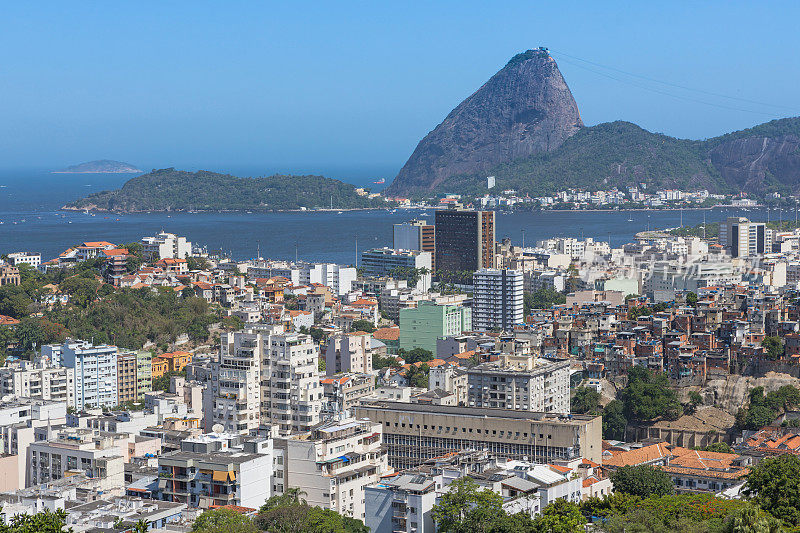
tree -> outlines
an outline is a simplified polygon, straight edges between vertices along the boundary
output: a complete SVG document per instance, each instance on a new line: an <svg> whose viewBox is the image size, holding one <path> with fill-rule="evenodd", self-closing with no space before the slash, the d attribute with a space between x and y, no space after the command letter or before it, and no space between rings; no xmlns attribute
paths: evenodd
<svg viewBox="0 0 800 533"><path fill-rule="evenodd" d="M643 498L673 494L675 490L673 483L669 475L665 472L648 465L639 465L635 466L624 466L619 468L612 474L611 479L615 491L618 491Z"/></svg>
<svg viewBox="0 0 800 533"><path fill-rule="evenodd" d="M686 294L686 304L692 307L696 307L698 299L698 295L694 292L690 292Z"/></svg>
<svg viewBox="0 0 800 533"><path fill-rule="evenodd" d="M765 353L768 358L774 360L780 359L784 354L784 347L780 338L775 336L767 336L762 340L761 345L765 350Z"/></svg>
<svg viewBox="0 0 800 533"><path fill-rule="evenodd" d="M372 359L374 369L380 369L388 367L397 368L401 366L396 357L391 355L383 356L379 354L373 354Z"/></svg>
<svg viewBox="0 0 800 533"><path fill-rule="evenodd" d="M418 362L425 362L430 361L435 358L431 351L421 348L414 348L414 349L407 351L401 349L399 355L404 359L406 363L411 364Z"/></svg>
<svg viewBox="0 0 800 533"><path fill-rule="evenodd" d="M654 373L647 368L639 367L633 367L628 372L628 383L618 396L623 403L625 416L628 420L649 421L660 417L675 420L682 415L682 407L674 391L670 389L667 376L662 373Z"/></svg>
<svg viewBox="0 0 800 533"><path fill-rule="evenodd" d="M492 490L481 490L475 482L469 477L463 477L452 482L449 491L444 494L432 510L432 516L436 524L437 531L444 533L478 533L496 531L496 526L506 520L506 513L502 510L503 498Z"/></svg>
<svg viewBox="0 0 800 533"><path fill-rule="evenodd" d="M406 377L411 387L428 388L429 378L429 366L423 363L421 366L412 365L407 371Z"/></svg>
<svg viewBox="0 0 800 533"><path fill-rule="evenodd" d="M800 525L800 457L790 454L784 454L777 457L766 458L753 468L747 476L743 492L764 510L794 526Z"/></svg>
<svg viewBox="0 0 800 533"><path fill-rule="evenodd" d="M533 521L533 526L530 531L546 533L581 533L586 531L585 526L586 520L578 505L561 498L559 498L542 510L542 514Z"/></svg>
<svg viewBox="0 0 800 533"><path fill-rule="evenodd" d="M625 432L627 424L627 420L624 413L624 406L622 402L618 400L612 400L605 408L603 412L602 423L603 438L609 440L625 440Z"/></svg>
<svg viewBox="0 0 800 533"><path fill-rule="evenodd" d="M149 523L144 519L139 519L134 526L132 533L148 533L149 529Z"/></svg>
<svg viewBox="0 0 800 533"><path fill-rule="evenodd" d="M59 509L53 512L47 510L34 514L17 514L10 518L10 524L6 525L0 523L0 533L62 533L66 524L67 513L63 509ZM65 531L71 532L73 528L69 528Z"/></svg>
<svg viewBox="0 0 800 533"><path fill-rule="evenodd" d="M683 406L684 412L688 414L695 414L697 407L703 403L703 399L701 395L696 391L689 391L689 402Z"/></svg>
<svg viewBox="0 0 800 533"><path fill-rule="evenodd" d="M222 319L220 325L224 330L229 332L233 331L237 331L242 329L244 325L243 321L237 316L229 316Z"/></svg>
<svg viewBox="0 0 800 533"><path fill-rule="evenodd" d="M733 449L726 443L722 442L718 442L702 447L695 448L702 451L707 451L725 453L734 453Z"/></svg>
<svg viewBox="0 0 800 533"><path fill-rule="evenodd" d="M599 414L600 410L600 405L601 395L596 389L587 387L578 387L576 390L571 402L571 410L573 413L584 414Z"/></svg>
<svg viewBox="0 0 800 533"><path fill-rule="evenodd" d="M197 533L255 533L257 529L251 518L230 509L205 510L195 521L192 528L192 532Z"/></svg>
<svg viewBox="0 0 800 533"><path fill-rule="evenodd" d="M369 333L373 333L376 329L375 325L371 322L367 320L362 319L356 320L351 323L350 331L363 331Z"/></svg>
<svg viewBox="0 0 800 533"><path fill-rule="evenodd" d="M543 288L531 293L525 293L523 297L523 311L525 316L529 315L532 309L548 309L557 304L564 304L566 301L566 296L552 288Z"/></svg>

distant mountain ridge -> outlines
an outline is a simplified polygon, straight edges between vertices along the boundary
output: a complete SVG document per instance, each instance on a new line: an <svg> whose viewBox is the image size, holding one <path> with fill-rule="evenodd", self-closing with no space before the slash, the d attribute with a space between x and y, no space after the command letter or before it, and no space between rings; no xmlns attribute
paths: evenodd
<svg viewBox="0 0 800 533"><path fill-rule="evenodd" d="M572 187L592 190L644 184L648 187L707 188L713 192L745 192L761 196L769 192L800 193L800 117L781 119L703 141L680 139L647 131L631 123L619 121L586 127L581 122L577 106L554 61L544 49L518 54L485 84L452 111L445 120L422 140L388 189L387 194L398 196L421 196L445 192L467 194L486 193L486 176L495 175L497 190L514 189L524 194L541 195Z"/></svg>
<svg viewBox="0 0 800 533"><path fill-rule="evenodd" d="M127 163L110 160L98 160L70 166L64 169L53 171L53 173L141 173L141 170Z"/></svg>
<svg viewBox="0 0 800 533"><path fill-rule="evenodd" d="M64 209L125 212L172 211L260 211L326 208L343 209L381 207L386 207L386 202L357 194L354 186L335 179L309 175L299 176L277 175L259 178L246 178L206 171L190 172L168 168L153 171L130 179L119 190L99 192L64 206Z"/></svg>

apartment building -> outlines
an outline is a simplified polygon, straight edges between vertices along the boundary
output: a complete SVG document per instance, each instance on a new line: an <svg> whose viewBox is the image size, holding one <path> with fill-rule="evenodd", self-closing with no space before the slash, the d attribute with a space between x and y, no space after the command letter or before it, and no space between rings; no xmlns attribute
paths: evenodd
<svg viewBox="0 0 800 533"><path fill-rule="evenodd" d="M181 441L181 449L158 456L159 487L158 498L165 501L184 503L191 507L206 509L229 505L258 509L272 495L273 443L271 439L264 438L242 441L236 435L208 434Z"/></svg>
<svg viewBox="0 0 800 533"><path fill-rule="evenodd" d="M192 243L184 237L180 237L174 234L165 232L162 232L154 236L143 237L141 241L143 251L143 255L146 261L153 263L163 259L185 259L192 254Z"/></svg>
<svg viewBox="0 0 800 533"><path fill-rule="evenodd" d="M117 363L118 403L140 400L144 398L144 393L148 392L152 390L152 356L151 352L145 350L120 352L117 356Z"/></svg>
<svg viewBox="0 0 800 533"><path fill-rule="evenodd" d="M343 413L347 416L353 406L357 404L361 398L371 395L375 390L375 376L371 374L355 373L347 373L326 378L321 380L324 393L323 419L330 419L335 418Z"/></svg>
<svg viewBox="0 0 800 533"><path fill-rule="evenodd" d="M354 408L355 416L380 423L383 428L383 441L389 455L389 465L398 469L414 467L429 459L448 453L468 449L486 450L500 458L525 459L546 463L556 460L583 458L599 463L602 457L602 417L578 415L567 416L558 414L516 410L417 404L383 401L365 402Z"/></svg>
<svg viewBox="0 0 800 533"><path fill-rule="evenodd" d="M374 277L378 278L388 276L402 279L404 271L410 273L416 268L418 272L415 286L419 290L426 291L430 289L432 272L432 257L431 252L416 250L395 249L384 247L363 251L361 257L361 266L363 275L367 277Z"/></svg>
<svg viewBox="0 0 800 533"><path fill-rule="evenodd" d="M62 367L58 368L47 367L43 364L34 365L23 361L19 367L5 367L0 370L0 395L10 394L18 398L38 398L43 400L64 402L70 405L74 405L75 386L74 370Z"/></svg>
<svg viewBox="0 0 800 533"><path fill-rule="evenodd" d="M498 360L477 365L467 369L467 398L468 406L513 409L550 413L570 414L570 361L553 361L536 358L530 355L517 355L502 353Z"/></svg>
<svg viewBox="0 0 800 533"><path fill-rule="evenodd" d="M18 267L7 264L0 263L0 286L9 285L19 285L21 281L20 272Z"/></svg>
<svg viewBox="0 0 800 533"><path fill-rule="evenodd" d="M387 462L387 456L381 445L381 425L367 420L350 418L316 426L309 432L275 439L276 464L283 466L282 471L275 471L276 494L280 494L289 488L299 487L306 493L304 497L309 505L330 509L344 515L364 520L365 514L365 487L375 483L384 475L390 472Z"/></svg>
<svg viewBox="0 0 800 533"><path fill-rule="evenodd" d="M112 494L121 492L124 482L124 462L127 450L128 435L109 433L91 429L66 428L59 431L54 438L29 444L30 462L28 483L34 485L60 479L72 473L80 472L90 477L99 479L103 490Z"/></svg>
<svg viewBox="0 0 800 533"><path fill-rule="evenodd" d="M270 326L252 325L241 331L222 334L220 359L212 368L212 383L214 398L213 422L222 424L231 432L246 433L262 424L271 424L277 426L281 432L306 431L319 422L324 396L318 376L318 349L309 335L294 333L285 333L282 326Z"/></svg>
<svg viewBox="0 0 800 533"><path fill-rule="evenodd" d="M93 345L87 341L67 339L61 346L51 347L51 353L59 359L62 366L73 371L75 382L75 394L72 406L79 410L91 407L101 407L118 405L118 378L117 363L118 347L108 345Z"/></svg>
<svg viewBox="0 0 800 533"><path fill-rule="evenodd" d="M248 278L266 278L283 277L290 281L293 286L309 286L315 284L323 285L330 288L333 294L342 296L350 292L357 277L356 268L329 263L309 263L301 262L295 263L280 261L258 261L248 267Z"/></svg>
<svg viewBox="0 0 800 533"><path fill-rule="evenodd" d="M473 290L472 323L473 329L477 331L491 331L495 330L510 331L516 325L523 323L523 274L519 271L503 269L482 269L473 273Z"/></svg>
<svg viewBox="0 0 800 533"><path fill-rule="evenodd" d="M349 333L337 334L329 338L325 354L326 372L327 376L331 376L345 372L370 373L373 369L372 360L374 339L369 333L361 332L353 332Z"/></svg>

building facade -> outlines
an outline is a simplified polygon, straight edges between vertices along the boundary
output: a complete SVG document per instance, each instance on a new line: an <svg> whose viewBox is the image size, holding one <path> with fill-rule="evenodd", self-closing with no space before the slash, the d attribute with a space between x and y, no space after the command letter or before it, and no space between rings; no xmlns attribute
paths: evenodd
<svg viewBox="0 0 800 533"><path fill-rule="evenodd" d="M470 308L454 305L439 305L434 302L423 301L415 308L400 309L400 348L407 351L416 348L423 348L436 355L437 339L449 336L459 335L463 332L472 330L472 312Z"/></svg>
<svg viewBox="0 0 800 533"><path fill-rule="evenodd" d="M430 252L432 257L432 269L435 269L435 226L429 224L423 220L411 220L411 221L393 225L393 249L416 250Z"/></svg>
<svg viewBox="0 0 800 533"><path fill-rule="evenodd" d="M403 279L403 272L409 272L414 269L423 270L417 274L416 287L420 290L427 291L431 287L432 257L431 253L426 251L395 249L386 247L363 251L361 257L361 267L364 276L377 278L388 276Z"/></svg>
<svg viewBox="0 0 800 533"><path fill-rule="evenodd" d="M523 324L523 275L521 271L502 269L482 269L473 273L473 292L472 321L473 329L477 331L511 331L515 325Z"/></svg>
<svg viewBox="0 0 800 533"><path fill-rule="evenodd" d="M373 339L370 334L363 332L353 332L345 334L338 334L329 338L325 356L326 368L326 374L330 376L344 372L371 373L373 368L372 361L373 352L372 347Z"/></svg>
<svg viewBox="0 0 800 533"><path fill-rule="evenodd" d="M118 405L118 379L117 362L118 350L116 346L104 345L95 346L86 341L67 340L60 348L60 356L61 364L74 372L75 390L73 407L79 410L91 407L108 407Z"/></svg>
<svg viewBox="0 0 800 533"><path fill-rule="evenodd" d="M494 264L495 230L495 213L491 211L475 211L465 210L457 207L444 210L437 210L435 215L436 253L435 261L437 270L457 272L464 271L473 272L482 268L492 268Z"/></svg>

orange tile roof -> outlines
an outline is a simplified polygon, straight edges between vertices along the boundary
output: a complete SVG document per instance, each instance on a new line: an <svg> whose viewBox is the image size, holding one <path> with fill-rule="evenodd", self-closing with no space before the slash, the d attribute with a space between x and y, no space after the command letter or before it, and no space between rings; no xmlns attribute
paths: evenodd
<svg viewBox="0 0 800 533"><path fill-rule="evenodd" d="M666 442L659 443L628 451L623 451L603 460L603 465L616 467L627 466L633 466L658 460L662 458L669 457L671 454Z"/></svg>
<svg viewBox="0 0 800 533"><path fill-rule="evenodd" d="M16 319L6 315L0 315L0 325L15 325L20 323L20 321Z"/></svg>
<svg viewBox="0 0 800 533"><path fill-rule="evenodd" d="M400 332L399 327L383 327L385 328L380 328L373 332L373 338L380 340L399 340Z"/></svg>
<svg viewBox="0 0 800 533"><path fill-rule="evenodd" d="M548 464L549 467L557 472L565 474L571 472L570 468L558 465Z"/></svg>
<svg viewBox="0 0 800 533"><path fill-rule="evenodd" d="M103 254L107 256L107 257L127 255L130 254L128 250L124 248L117 248L113 249L103 250Z"/></svg>
<svg viewBox="0 0 800 533"><path fill-rule="evenodd" d="M80 247L91 248L96 248L108 246L114 247L115 245L106 241L94 241L90 242L83 242Z"/></svg>

